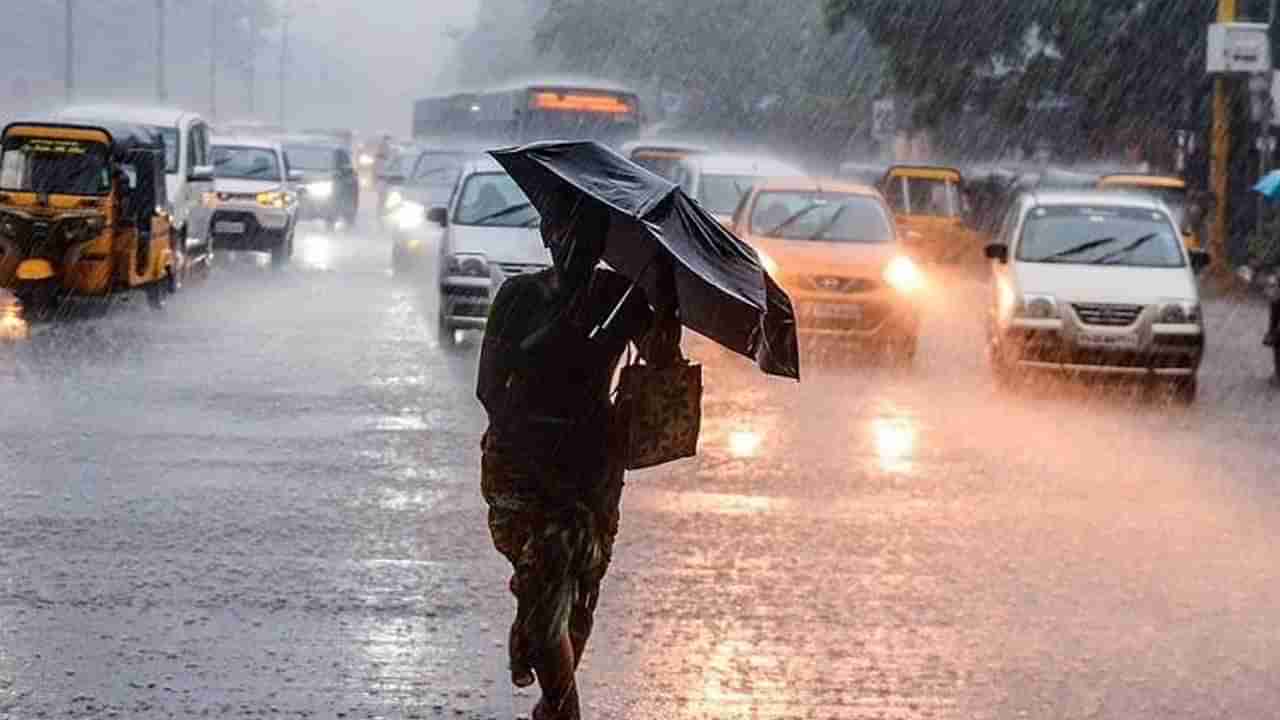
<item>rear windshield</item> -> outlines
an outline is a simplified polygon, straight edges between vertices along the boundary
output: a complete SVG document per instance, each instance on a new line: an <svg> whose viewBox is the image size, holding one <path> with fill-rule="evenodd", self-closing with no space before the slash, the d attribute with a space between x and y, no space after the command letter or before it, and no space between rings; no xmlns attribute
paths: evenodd
<svg viewBox="0 0 1280 720"><path fill-rule="evenodd" d="M229 179L281 181L283 177L276 154L273 150L266 148L235 146L214 146L213 151L213 165L216 179Z"/></svg>
<svg viewBox="0 0 1280 720"><path fill-rule="evenodd" d="M0 190L72 195L104 195L110 191L111 183L107 149L104 144L85 141L14 137L5 140L0 158Z"/></svg>
<svg viewBox="0 0 1280 720"><path fill-rule="evenodd" d="M891 178L885 188L885 198L894 212L905 215L921 216L952 217L959 216L961 211L958 188L954 182L942 179L897 176Z"/></svg>
<svg viewBox="0 0 1280 720"><path fill-rule="evenodd" d="M1059 206L1034 208L1027 216L1018 247L1017 259L1024 262L1175 268L1185 265L1179 234L1163 212L1139 208L1113 207Z"/></svg>
<svg viewBox="0 0 1280 720"><path fill-rule="evenodd" d="M750 220L752 234L790 240L859 243L884 243L893 240L892 229L885 210L879 201L870 196L844 193L791 192L762 192L756 198Z"/></svg>
<svg viewBox="0 0 1280 720"><path fill-rule="evenodd" d="M335 153L333 148L309 146L287 146L285 149L286 161L291 169L307 171L330 171L336 168Z"/></svg>

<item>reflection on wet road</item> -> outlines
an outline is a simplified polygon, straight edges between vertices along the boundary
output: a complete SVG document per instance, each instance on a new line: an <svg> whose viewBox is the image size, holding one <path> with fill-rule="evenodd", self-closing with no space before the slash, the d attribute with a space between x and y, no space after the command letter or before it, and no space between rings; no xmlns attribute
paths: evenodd
<svg viewBox="0 0 1280 720"><path fill-rule="evenodd" d="M1274 634L1280 611L1272 548L1277 538L1275 394L1267 385L1267 358L1255 344L1263 309L1217 303L1208 308L1214 343L1199 405L1184 409L1119 388L1043 379L1010 394L994 388L981 353L981 287L960 278L931 284L924 343L913 369L888 368L820 346L802 385L762 377L747 364L692 340L688 350L708 367L700 457L629 478L619 544L581 681L590 717L761 718L1266 717L1280 704ZM489 544L476 470L483 418L472 396L476 346L438 347L430 282L391 279L387 241L360 233L308 232L299 233L293 269L273 274L263 256L226 257L214 281L177 299L159 316L140 306L38 332L12 351L0 435L0 716L141 717L224 715L380 717L507 717L533 700L505 684L506 568Z"/></svg>

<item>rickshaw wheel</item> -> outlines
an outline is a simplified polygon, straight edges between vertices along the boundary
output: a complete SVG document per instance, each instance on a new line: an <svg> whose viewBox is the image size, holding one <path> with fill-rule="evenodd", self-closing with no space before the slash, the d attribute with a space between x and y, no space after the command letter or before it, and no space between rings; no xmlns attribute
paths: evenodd
<svg viewBox="0 0 1280 720"><path fill-rule="evenodd" d="M147 285L145 291L148 305L154 310L158 311L163 309L165 304L164 298L167 282L166 280L161 280Z"/></svg>

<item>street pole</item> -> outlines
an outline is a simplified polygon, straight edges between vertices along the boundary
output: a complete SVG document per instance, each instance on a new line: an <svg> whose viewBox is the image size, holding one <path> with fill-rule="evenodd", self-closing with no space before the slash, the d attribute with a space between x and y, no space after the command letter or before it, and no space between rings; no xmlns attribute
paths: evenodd
<svg viewBox="0 0 1280 720"><path fill-rule="evenodd" d="M74 17L73 0L65 0L65 56L64 60L66 101L69 103L73 101L75 92L74 71Z"/></svg>
<svg viewBox="0 0 1280 720"><path fill-rule="evenodd" d="M258 29L257 6L250 10L249 20L250 36L250 44L248 52L248 112L251 117L255 113L256 101L255 70L258 35Z"/></svg>
<svg viewBox="0 0 1280 720"><path fill-rule="evenodd" d="M1230 132L1229 95L1231 88L1227 78L1220 75L1214 78L1213 123L1211 134L1211 185L1216 201L1211 242L1211 254L1221 262L1227 259L1228 208L1229 164L1231 137ZM1236 0L1218 0L1217 22L1222 23L1234 21L1236 16Z"/></svg>
<svg viewBox="0 0 1280 720"><path fill-rule="evenodd" d="M286 127L286 87L288 52L289 26L292 15L291 8L287 7L282 17L281 36L281 47L279 77L279 115L278 120L281 127Z"/></svg>
<svg viewBox="0 0 1280 720"><path fill-rule="evenodd" d="M165 0L156 0L156 63L157 99L161 102L167 102L166 72L165 65L166 54L165 50L166 34L166 5Z"/></svg>
<svg viewBox="0 0 1280 720"><path fill-rule="evenodd" d="M211 15L209 84L210 90L210 117L215 120L217 116L217 80L218 36L217 32L218 18L218 0L210 0Z"/></svg>

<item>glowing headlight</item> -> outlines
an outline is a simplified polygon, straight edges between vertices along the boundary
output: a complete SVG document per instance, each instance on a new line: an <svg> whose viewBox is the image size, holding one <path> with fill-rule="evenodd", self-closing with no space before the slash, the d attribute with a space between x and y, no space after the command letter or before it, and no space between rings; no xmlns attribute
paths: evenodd
<svg viewBox="0 0 1280 720"><path fill-rule="evenodd" d="M1200 321L1200 308L1197 303L1189 301L1174 301L1164 304L1158 317L1158 322L1162 324L1194 324Z"/></svg>
<svg viewBox="0 0 1280 720"><path fill-rule="evenodd" d="M289 192L275 191L259 193L256 198L257 203L262 207L280 209L289 207L293 202L293 197Z"/></svg>
<svg viewBox="0 0 1280 720"><path fill-rule="evenodd" d="M762 250L756 249L757 255L761 266L769 276L776 278L779 271L779 267L775 260Z"/></svg>
<svg viewBox="0 0 1280 720"><path fill-rule="evenodd" d="M387 196L385 203L385 209L389 210L393 209L403 201L403 195L397 190L392 190Z"/></svg>
<svg viewBox="0 0 1280 720"><path fill-rule="evenodd" d="M375 158L371 154L367 153L363 153L359 155L358 160L359 165L363 167L368 167L374 165Z"/></svg>
<svg viewBox="0 0 1280 720"><path fill-rule="evenodd" d="M396 226L403 231L410 231L420 227L426 222L426 210L424 206L418 203L410 201L404 201L393 211L393 216Z"/></svg>
<svg viewBox="0 0 1280 720"><path fill-rule="evenodd" d="M924 278L913 262L905 256L897 256L886 267L883 274L886 282L895 289L903 293L913 293L921 289L924 284Z"/></svg>
<svg viewBox="0 0 1280 720"><path fill-rule="evenodd" d="M447 275L453 276L486 278L490 276L490 272L486 256L475 254L458 254L450 256L447 266Z"/></svg>
<svg viewBox="0 0 1280 720"><path fill-rule="evenodd" d="M209 209L214 209L218 207L219 201L218 193L214 192L204 192L201 196L201 203L204 208Z"/></svg>
<svg viewBox="0 0 1280 720"><path fill-rule="evenodd" d="M309 183L305 186L308 194L312 197L319 199L327 199L331 197L334 191L334 183L331 181L320 181Z"/></svg>
<svg viewBox="0 0 1280 720"><path fill-rule="evenodd" d="M1020 317L1032 319L1051 319L1059 317L1059 310L1055 297L1048 295L1027 294L1023 296L1016 313Z"/></svg>

